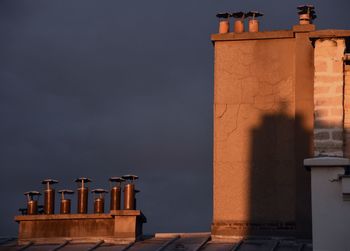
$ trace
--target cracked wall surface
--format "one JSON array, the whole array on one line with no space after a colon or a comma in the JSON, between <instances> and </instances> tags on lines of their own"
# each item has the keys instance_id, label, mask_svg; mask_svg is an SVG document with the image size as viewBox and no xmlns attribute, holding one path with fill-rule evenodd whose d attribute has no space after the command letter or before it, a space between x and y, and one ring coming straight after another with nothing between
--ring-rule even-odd
<instances>
[{"instance_id":1,"label":"cracked wall surface","mask_svg":"<svg viewBox=\"0 0 350 251\"><path fill-rule=\"evenodd\" d=\"M231 41L215 41L214 88L214 211L212 233L219 235L252 235L251 229L258 227L268 229L272 233L274 228L295 231L297 217L296 208L298 175L296 169L297 134L309 139L307 133L303 131L302 116L298 117L295 92L308 92L299 104L305 103L310 115L308 119L312 120L313 109L312 90L312 80L313 72L310 73L311 62L305 68L307 78L312 79L305 86L299 85L300 90L296 90L296 49L298 45L295 38ZM312 44L308 42L306 49L308 53ZM313 55L309 53L311 60Z\"/></svg>"},{"instance_id":2,"label":"cracked wall surface","mask_svg":"<svg viewBox=\"0 0 350 251\"><path fill-rule=\"evenodd\" d=\"M294 92L293 77L294 65L291 59L292 55L286 55L294 46L294 41L285 39L264 42L258 41L227 42L216 44L215 69L215 126L215 135L214 164L216 168L215 174L221 177L215 184L227 188L216 193L216 200L214 211L216 220L226 220L231 219L234 213L236 220L249 220L249 198L245 197L249 193L252 150L252 131L260 127L264 116L280 113L281 104L285 105L282 112L287 116L294 116ZM280 217L287 221L293 221L293 208L288 212L283 212ZM292 147L293 143L290 138L282 133L278 138ZM271 219L275 218L276 212L272 209L269 213ZM287 203L288 198L282 195L287 199L276 203ZM279 162L289 161L279 158ZM233 192L227 192L228 188ZM267 145L271 143L267 141Z\"/></svg>"}]
</instances>

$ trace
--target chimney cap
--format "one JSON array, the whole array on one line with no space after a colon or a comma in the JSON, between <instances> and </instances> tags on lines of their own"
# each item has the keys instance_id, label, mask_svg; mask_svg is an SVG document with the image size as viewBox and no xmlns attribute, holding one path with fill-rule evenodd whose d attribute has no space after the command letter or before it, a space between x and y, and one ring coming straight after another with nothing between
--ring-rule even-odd
<instances>
[{"instance_id":1,"label":"chimney cap","mask_svg":"<svg viewBox=\"0 0 350 251\"><path fill-rule=\"evenodd\" d=\"M99 189L94 189L90 192L93 193L100 194L104 193L108 193L108 191L107 190L98 188Z\"/></svg>"},{"instance_id":2,"label":"chimney cap","mask_svg":"<svg viewBox=\"0 0 350 251\"><path fill-rule=\"evenodd\" d=\"M72 194L75 192L73 190L65 189L61 189L63 190L59 190L58 193L68 194Z\"/></svg>"},{"instance_id":3,"label":"chimney cap","mask_svg":"<svg viewBox=\"0 0 350 251\"><path fill-rule=\"evenodd\" d=\"M123 175L122 178L126 180L130 180L133 181L138 179L139 177L135 175L129 174L125 175Z\"/></svg>"},{"instance_id":4,"label":"chimney cap","mask_svg":"<svg viewBox=\"0 0 350 251\"><path fill-rule=\"evenodd\" d=\"M92 180L88 178L84 177L79 177L81 178L78 178L74 181L77 182L82 182L87 183L88 182L92 182Z\"/></svg>"},{"instance_id":5,"label":"chimney cap","mask_svg":"<svg viewBox=\"0 0 350 251\"><path fill-rule=\"evenodd\" d=\"M237 18L243 18L247 15L243 12L242 11L238 12L233 12L231 15L232 17Z\"/></svg>"},{"instance_id":6,"label":"chimney cap","mask_svg":"<svg viewBox=\"0 0 350 251\"><path fill-rule=\"evenodd\" d=\"M221 18L228 18L232 15L229 13L225 12L221 12L217 14L216 17Z\"/></svg>"},{"instance_id":7,"label":"chimney cap","mask_svg":"<svg viewBox=\"0 0 350 251\"><path fill-rule=\"evenodd\" d=\"M246 14L246 15L253 18L253 19L259 17L263 16L264 14L260 12L256 11L251 11L247 13Z\"/></svg>"},{"instance_id":8,"label":"chimney cap","mask_svg":"<svg viewBox=\"0 0 350 251\"><path fill-rule=\"evenodd\" d=\"M58 183L58 180L56 180L48 178L48 179L43 180L42 183L43 184L54 184Z\"/></svg>"},{"instance_id":9,"label":"chimney cap","mask_svg":"<svg viewBox=\"0 0 350 251\"><path fill-rule=\"evenodd\" d=\"M37 196L41 195L41 193L37 191L28 191L23 194L26 195L32 196L39 195Z\"/></svg>"},{"instance_id":10,"label":"chimney cap","mask_svg":"<svg viewBox=\"0 0 350 251\"><path fill-rule=\"evenodd\" d=\"M315 9L316 8L312 5L309 4L305 5L301 5L296 8L299 10L304 11L307 10L305 11L310 10L311 11Z\"/></svg>"},{"instance_id":11,"label":"chimney cap","mask_svg":"<svg viewBox=\"0 0 350 251\"><path fill-rule=\"evenodd\" d=\"M299 10L298 14L300 15L307 14L309 15L309 18L313 20L317 18L316 14L315 13L315 9L314 11L315 7L312 5L300 5L302 6L298 6L297 9Z\"/></svg>"},{"instance_id":12,"label":"chimney cap","mask_svg":"<svg viewBox=\"0 0 350 251\"><path fill-rule=\"evenodd\" d=\"M114 182L123 182L126 180L124 178L120 177L111 177L110 176L109 181Z\"/></svg>"}]
</instances>

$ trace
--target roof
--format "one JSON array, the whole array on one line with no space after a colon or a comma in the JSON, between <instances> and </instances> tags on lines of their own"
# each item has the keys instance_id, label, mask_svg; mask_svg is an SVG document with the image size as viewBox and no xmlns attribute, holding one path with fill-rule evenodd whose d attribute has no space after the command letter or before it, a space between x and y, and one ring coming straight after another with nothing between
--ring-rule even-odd
<instances>
[{"instance_id":1,"label":"roof","mask_svg":"<svg viewBox=\"0 0 350 251\"><path fill-rule=\"evenodd\" d=\"M210 239L210 233L186 234L156 234L152 236L145 237L143 240L130 244L120 245L116 245L105 243L103 241L92 243L71 243L68 241L56 244L38 245L30 243L24 246L17 246L17 238L0 238L0 251L24 250L29 251L44 251L49 250L76 251L80 250L115 251L189 251L295 251L312 251L311 240L300 240L288 238L255 238L237 239L214 241Z\"/></svg>"}]
</instances>

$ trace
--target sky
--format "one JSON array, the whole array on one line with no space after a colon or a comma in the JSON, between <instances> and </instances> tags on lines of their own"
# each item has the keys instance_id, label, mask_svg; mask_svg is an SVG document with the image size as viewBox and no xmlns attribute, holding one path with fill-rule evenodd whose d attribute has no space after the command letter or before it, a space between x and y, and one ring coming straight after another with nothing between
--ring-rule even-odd
<instances>
[{"instance_id":1,"label":"sky","mask_svg":"<svg viewBox=\"0 0 350 251\"><path fill-rule=\"evenodd\" d=\"M13 218L26 203L23 193L29 190L44 190L40 180L50 177L61 181L54 187L76 189L75 178L83 176L93 179L89 187L109 189L108 177L132 173L140 177L136 185L139 190L137 206L142 210L148 220L144 227L145 233L166 232L189 232L210 231L212 215L213 55L213 47L209 35L217 32L218 23L215 14L221 11L243 11L258 10L266 14L261 20L261 30L289 29L298 22L296 7L305 1L255 0L238 1L228 0L153 0L105 1L77 0L50 1L44 0L29 1L1 0L0 8L0 184L0 236L16 236L18 227ZM315 5L318 18L315 22L318 29L350 29L349 0L323 1L307 1ZM76 196L72 196L73 203L72 212L76 211Z\"/></svg>"}]
</instances>

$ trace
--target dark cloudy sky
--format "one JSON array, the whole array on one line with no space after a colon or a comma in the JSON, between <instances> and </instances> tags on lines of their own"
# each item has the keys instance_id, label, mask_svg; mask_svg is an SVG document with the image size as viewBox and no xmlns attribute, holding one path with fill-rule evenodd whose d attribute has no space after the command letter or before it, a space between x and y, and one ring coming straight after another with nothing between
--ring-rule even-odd
<instances>
[{"instance_id":1,"label":"dark cloudy sky","mask_svg":"<svg viewBox=\"0 0 350 251\"><path fill-rule=\"evenodd\" d=\"M209 231L212 212L212 142L213 50L209 35L217 31L217 21L215 15L218 11L259 10L265 13L261 23L264 30L287 29L298 22L295 7L302 1L260 0L146 0L110 1L68 0L52 1L42 0L30 1L2 0L0 6L0 164L1 171L0 182L1 199L0 208L0 236L16 235L17 227L13 220L18 208L25 205L24 191L42 188L40 182L43 178L52 177L61 181L57 188L76 188L73 179L79 176L86 176L93 179L92 187L108 188L108 177L131 173L141 176L137 186L140 190L138 205L149 219L145 227L146 232L170 232ZM316 23L319 29L329 28L350 29L349 0L333 0L329 1L308 1L315 4L318 17Z\"/></svg>"}]
</instances>

